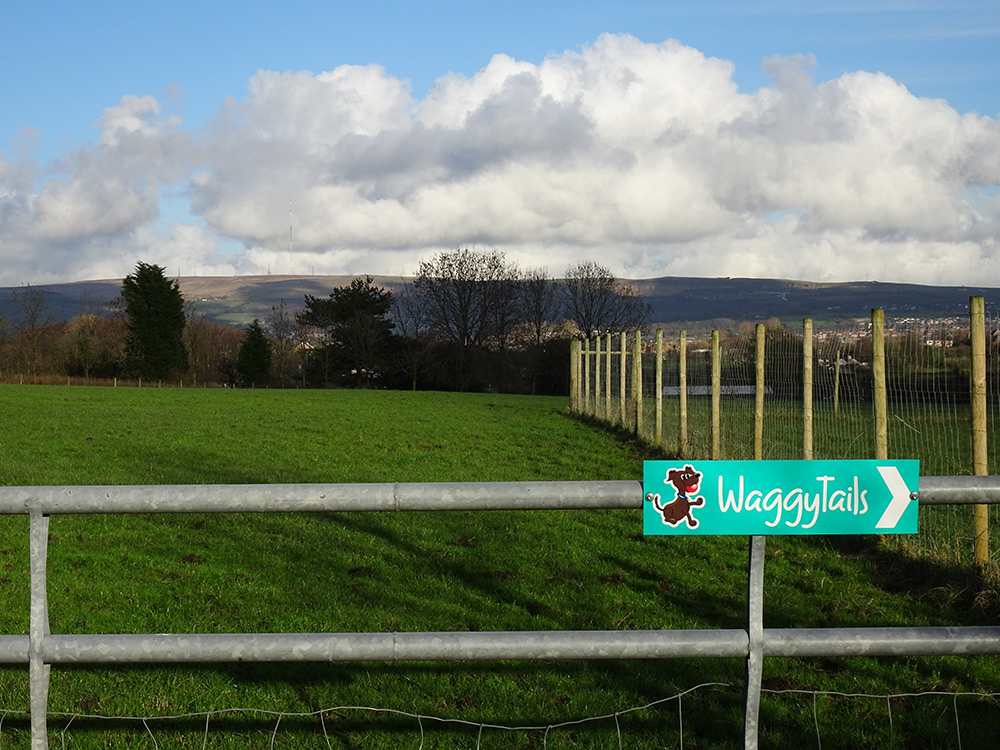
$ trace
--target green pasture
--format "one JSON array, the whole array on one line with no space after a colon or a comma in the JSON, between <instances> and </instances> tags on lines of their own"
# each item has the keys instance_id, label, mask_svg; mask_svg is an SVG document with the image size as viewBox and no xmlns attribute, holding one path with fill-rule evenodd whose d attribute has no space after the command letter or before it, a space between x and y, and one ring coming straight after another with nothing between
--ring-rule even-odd
<instances>
[{"instance_id":1,"label":"green pasture","mask_svg":"<svg viewBox=\"0 0 1000 750\"><path fill-rule=\"evenodd\" d=\"M732 628L745 625L746 539L642 537L640 509L623 511L53 516L49 546L50 623L55 633L363 632L445 630ZM53 667L49 704L52 747L365 748L598 748L733 748L742 733L741 660L611 661L187 666ZM566 399L439 393L118 388L1 386L0 472L6 485L472 481L641 479L642 460L664 454L566 413ZM999 701L951 694L1000 692L996 657L948 658L766 660L765 681L766 692L761 710L761 746L780 748L823 747L941 747L954 742L957 710L963 747L986 747L1000 734ZM968 568L913 556L869 537L769 539L764 623L769 627L901 626L997 624L997 596ZM0 517L0 632L24 634L28 625L27 518ZM0 747L27 748L27 668L0 669ZM812 695L811 690L880 695L944 690L948 696L885 700ZM606 718L550 729L545 726L594 717ZM177 717L143 721L87 717Z\"/></svg>"}]
</instances>

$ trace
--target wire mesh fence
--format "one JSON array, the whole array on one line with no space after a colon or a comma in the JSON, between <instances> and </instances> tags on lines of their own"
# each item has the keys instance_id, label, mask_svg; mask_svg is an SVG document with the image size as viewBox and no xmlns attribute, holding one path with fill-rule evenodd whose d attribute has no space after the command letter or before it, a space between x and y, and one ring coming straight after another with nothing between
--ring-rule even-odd
<instances>
[{"instance_id":1,"label":"wire mesh fence","mask_svg":"<svg viewBox=\"0 0 1000 750\"><path fill-rule=\"evenodd\" d=\"M627 748L735 747L740 727L719 724L716 713L710 721L699 712L704 702L734 700L739 689L725 683L704 683L675 694L611 713L530 724L497 722L417 713L390 707L336 706L305 712L237 707L168 715L122 716L82 713L50 713L50 746L63 748L106 747L163 748L167 747L316 748L364 747L423 748L536 748L548 750L581 746L581 737L587 736L587 746L620 750ZM992 748L1000 716L1000 693L932 691L887 694L767 688L763 689L761 740L765 746L778 748L885 747ZM0 744L9 749L30 747L27 712L0 708ZM866 722L844 721L845 712L868 717Z\"/></svg>"},{"instance_id":2,"label":"wire mesh fence","mask_svg":"<svg viewBox=\"0 0 1000 750\"><path fill-rule=\"evenodd\" d=\"M970 316L923 320L872 314L872 319L844 319L788 326L772 320L768 325L741 324L736 329L689 337L684 330L676 336L605 335L600 341L601 355L595 358L596 339L585 343L577 355L585 364L579 368L573 394L575 410L622 427L679 458L733 460L770 459L919 459L923 475L946 476L1000 472L1000 312L987 311L982 331L973 336L970 326L975 317L970 305ZM890 543L955 564L979 563L994 582L1000 574L1000 535L994 533L987 552L973 551L983 523L1000 521L1000 508L982 509L979 523L972 509L958 507L922 514L919 537L894 539ZM985 355L985 408L978 418L973 406L974 338ZM972 437L981 428L986 439L978 460ZM886 398L884 413L878 405L879 388Z\"/></svg>"}]
</instances>

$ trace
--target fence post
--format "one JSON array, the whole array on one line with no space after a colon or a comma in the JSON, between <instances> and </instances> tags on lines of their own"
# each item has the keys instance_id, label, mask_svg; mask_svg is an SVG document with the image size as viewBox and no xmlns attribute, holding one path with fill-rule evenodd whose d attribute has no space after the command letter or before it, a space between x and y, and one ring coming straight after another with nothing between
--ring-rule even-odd
<instances>
[{"instance_id":1,"label":"fence post","mask_svg":"<svg viewBox=\"0 0 1000 750\"><path fill-rule=\"evenodd\" d=\"M656 335L656 358L655 381L655 398L656 410L655 433L655 444L658 448L662 443L662 416L663 396L662 392L663 388L663 329L659 328Z\"/></svg>"},{"instance_id":2,"label":"fence post","mask_svg":"<svg viewBox=\"0 0 1000 750\"><path fill-rule=\"evenodd\" d=\"M36 501L29 501L30 574L29 651L29 677L31 744L32 750L44 750L48 747L47 736L47 710L50 676L50 666L44 663L41 654L43 640L49 633L49 625L47 591L47 544L49 536L49 516L42 513L41 504Z\"/></svg>"},{"instance_id":3,"label":"fence post","mask_svg":"<svg viewBox=\"0 0 1000 750\"><path fill-rule=\"evenodd\" d=\"M620 334L620 347L621 351L620 372L620 422L624 428L627 424L626 401L626 395L627 365L626 361L627 357L627 338L626 334L623 330Z\"/></svg>"},{"instance_id":4,"label":"fence post","mask_svg":"<svg viewBox=\"0 0 1000 750\"><path fill-rule=\"evenodd\" d=\"M591 408L591 373L590 350L590 339L589 335L583 340L582 345L583 381L583 409L584 413L589 415L592 413Z\"/></svg>"},{"instance_id":5,"label":"fence post","mask_svg":"<svg viewBox=\"0 0 1000 750\"><path fill-rule=\"evenodd\" d=\"M874 395L875 429L875 460L886 460L888 456L888 427L884 327L884 309L877 308L872 310L871 316L872 324Z\"/></svg>"},{"instance_id":6,"label":"fence post","mask_svg":"<svg viewBox=\"0 0 1000 750\"><path fill-rule=\"evenodd\" d=\"M679 338L679 431L680 457L686 458L688 454L688 424L687 401L687 376L686 371L687 361L686 330L681 330Z\"/></svg>"},{"instance_id":7,"label":"fence post","mask_svg":"<svg viewBox=\"0 0 1000 750\"><path fill-rule=\"evenodd\" d=\"M803 460L813 460L813 453L813 319L806 318L803 322Z\"/></svg>"},{"instance_id":8,"label":"fence post","mask_svg":"<svg viewBox=\"0 0 1000 750\"><path fill-rule=\"evenodd\" d=\"M749 645L746 667L744 738L744 750L756 750L758 746L759 713L763 666L763 597L766 536L758 535L749 537L748 589L747 596L747 630Z\"/></svg>"},{"instance_id":9,"label":"fence post","mask_svg":"<svg viewBox=\"0 0 1000 750\"><path fill-rule=\"evenodd\" d=\"M611 402L612 358L612 333L606 334L606 372L605 395L605 421L610 423L611 419Z\"/></svg>"},{"instance_id":10,"label":"fence post","mask_svg":"<svg viewBox=\"0 0 1000 750\"><path fill-rule=\"evenodd\" d=\"M763 432L764 396L766 337L766 329L764 324L758 323L756 327L756 378L754 424L754 459L760 461L763 457Z\"/></svg>"},{"instance_id":11,"label":"fence post","mask_svg":"<svg viewBox=\"0 0 1000 750\"><path fill-rule=\"evenodd\" d=\"M601 395L601 337L598 333L595 337L594 362L594 404L593 415L599 418L602 411L600 407Z\"/></svg>"},{"instance_id":12,"label":"fence post","mask_svg":"<svg viewBox=\"0 0 1000 750\"><path fill-rule=\"evenodd\" d=\"M712 359L711 382L712 394L711 399L712 421L712 443L711 456L714 461L720 458L720 420L721 398L721 362L719 332L716 328L712 333Z\"/></svg>"},{"instance_id":13,"label":"fence post","mask_svg":"<svg viewBox=\"0 0 1000 750\"><path fill-rule=\"evenodd\" d=\"M571 340L570 351L570 407L572 412L579 412L579 380L580 374L579 370L580 360L579 352L581 344L579 340L575 338Z\"/></svg>"},{"instance_id":14,"label":"fence post","mask_svg":"<svg viewBox=\"0 0 1000 750\"><path fill-rule=\"evenodd\" d=\"M988 475L987 432L986 363L986 338L984 297L970 297L970 334L972 354L971 379L970 390L971 396L973 462L973 474L979 476ZM984 504L976 504L974 508L974 548L976 564L981 567L986 565L989 559L988 506Z\"/></svg>"},{"instance_id":15,"label":"fence post","mask_svg":"<svg viewBox=\"0 0 1000 750\"><path fill-rule=\"evenodd\" d=\"M642 372L641 339L641 331L636 330L633 347L632 386L632 396L634 404L633 412L635 416L635 434L641 438L643 430L643 395Z\"/></svg>"},{"instance_id":16,"label":"fence post","mask_svg":"<svg viewBox=\"0 0 1000 750\"><path fill-rule=\"evenodd\" d=\"M841 362L841 346L839 343L836 354L835 375L834 398L834 416L839 417L839 401Z\"/></svg>"}]
</instances>

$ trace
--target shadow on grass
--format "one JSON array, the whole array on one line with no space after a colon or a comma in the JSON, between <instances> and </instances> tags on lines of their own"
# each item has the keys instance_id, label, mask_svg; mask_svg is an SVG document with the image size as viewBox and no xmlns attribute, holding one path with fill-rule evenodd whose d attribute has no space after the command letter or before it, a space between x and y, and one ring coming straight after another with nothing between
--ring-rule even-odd
<instances>
[{"instance_id":1,"label":"shadow on grass","mask_svg":"<svg viewBox=\"0 0 1000 750\"><path fill-rule=\"evenodd\" d=\"M678 455L655 445L645 438L638 436L634 430L624 426L619 422L609 422L597 417L576 412L565 412L568 418L589 428L607 434L626 447L630 454L642 460L669 460L680 459ZM636 478L641 480L641 476Z\"/></svg>"},{"instance_id":2,"label":"shadow on grass","mask_svg":"<svg viewBox=\"0 0 1000 750\"><path fill-rule=\"evenodd\" d=\"M831 536L818 538L813 543L825 549L834 551L853 563L862 566L869 584L889 594L903 596L912 601L918 619L929 624L954 625L996 625L1000 615L1000 594L977 569L926 557L909 555L905 551L884 546L879 536L860 535L856 536Z\"/></svg>"}]
</instances>

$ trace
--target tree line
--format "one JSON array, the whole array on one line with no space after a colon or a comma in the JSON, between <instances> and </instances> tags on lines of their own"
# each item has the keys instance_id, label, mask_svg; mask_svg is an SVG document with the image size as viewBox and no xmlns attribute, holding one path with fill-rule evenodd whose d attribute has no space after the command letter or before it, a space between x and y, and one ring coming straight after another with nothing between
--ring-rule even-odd
<instances>
[{"instance_id":1,"label":"tree line","mask_svg":"<svg viewBox=\"0 0 1000 750\"><path fill-rule=\"evenodd\" d=\"M69 376L91 379L127 378L169 382L216 383L246 387L346 387L497 391L548 394L567 393L570 338L642 327L649 315L649 305L634 288L615 279L607 268L588 260L573 265L557 280L541 269L521 270L497 250L458 249L439 253L420 262L415 277L391 289L375 286L371 277L360 277L322 297L306 295L298 309L282 303L243 330L206 321L182 296L178 281L168 279L162 267L142 262L123 281L120 296L101 308L87 311L66 322L53 323L47 313L44 291L26 287L14 292L14 317L0 321L0 375L17 372L35 379Z\"/></svg>"}]
</instances>

